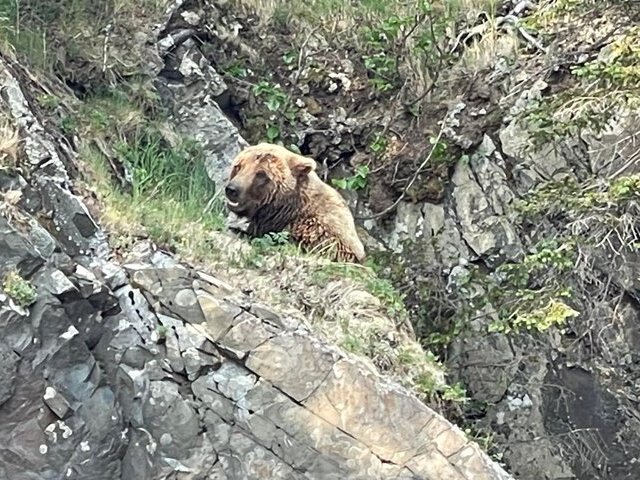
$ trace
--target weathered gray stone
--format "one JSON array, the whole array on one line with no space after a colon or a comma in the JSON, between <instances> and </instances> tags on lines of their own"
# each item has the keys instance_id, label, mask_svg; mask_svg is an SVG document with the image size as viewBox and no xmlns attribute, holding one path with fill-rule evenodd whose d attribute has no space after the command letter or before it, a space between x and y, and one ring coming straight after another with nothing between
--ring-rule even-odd
<instances>
[{"instance_id":1,"label":"weathered gray stone","mask_svg":"<svg viewBox=\"0 0 640 480\"><path fill-rule=\"evenodd\" d=\"M12 396L15 387L15 383L17 380L16 375L19 358L17 354L9 348L9 347L4 341L0 340L0 365L2 365L2 370L0 370L0 407Z\"/></svg>"},{"instance_id":2,"label":"weathered gray stone","mask_svg":"<svg viewBox=\"0 0 640 480\"><path fill-rule=\"evenodd\" d=\"M220 342L226 348L239 352L240 358L244 358L249 352L277 334L279 330L249 314L241 314L236 320L236 325L232 327Z\"/></svg>"},{"instance_id":3,"label":"weathered gray stone","mask_svg":"<svg viewBox=\"0 0 640 480\"><path fill-rule=\"evenodd\" d=\"M423 443L415 442L435 414L418 407L418 400L388 385L383 384L375 374L364 367L344 359L337 362L326 379L303 404L317 415L365 444L383 460L398 464L402 464L417 454L424 447ZM377 397L376 409L367 409L364 398Z\"/></svg>"},{"instance_id":4,"label":"weathered gray stone","mask_svg":"<svg viewBox=\"0 0 640 480\"><path fill-rule=\"evenodd\" d=\"M62 419L66 416L70 409L69 403L55 388L51 387L47 387L44 393L43 399L45 404L55 413L58 418Z\"/></svg>"},{"instance_id":5,"label":"weathered gray stone","mask_svg":"<svg viewBox=\"0 0 640 480\"><path fill-rule=\"evenodd\" d=\"M301 403L316 390L325 377L331 370L337 358L330 351L322 350L310 337L292 332L285 332L264 342L251 352L245 363L248 369L271 382L278 388ZM305 358L305 362L296 365L294 370L290 369L295 365L291 362L293 358Z\"/></svg>"},{"instance_id":6,"label":"weathered gray stone","mask_svg":"<svg viewBox=\"0 0 640 480\"><path fill-rule=\"evenodd\" d=\"M194 292L204 316L203 323L206 327L207 331L211 336L213 340L219 340L231 329L236 322L236 318L242 313L242 310L226 301L215 297L203 291Z\"/></svg>"},{"instance_id":7,"label":"weathered gray stone","mask_svg":"<svg viewBox=\"0 0 640 480\"><path fill-rule=\"evenodd\" d=\"M30 272L44 263L43 257L31 242L17 231L4 217L0 216L0 273L5 274L10 270L17 267L21 272Z\"/></svg>"},{"instance_id":8,"label":"weathered gray stone","mask_svg":"<svg viewBox=\"0 0 640 480\"><path fill-rule=\"evenodd\" d=\"M516 259L522 252L520 241L511 222L503 215L507 204L513 199L513 194L506 186L506 175L494 164L490 166L486 156L477 153L470 162L461 160L457 163L453 178L454 188L452 195L455 205L455 209L464 240L478 257L490 259L494 256L499 256L505 259ZM482 176L477 175L477 169L482 169ZM482 186L475 178L481 178Z\"/></svg>"},{"instance_id":9,"label":"weathered gray stone","mask_svg":"<svg viewBox=\"0 0 640 480\"><path fill-rule=\"evenodd\" d=\"M204 148L206 158L205 163L208 173L218 190L226 181L229 167L234 157L248 144L241 136L236 128L223 113L215 100L226 92L227 88L222 79L201 53L196 42L188 39L175 49L165 55L165 70L175 72L181 80L177 82L171 82L162 77L157 80L159 91L163 100L174 112L171 120L182 134L194 139Z\"/></svg>"}]
</instances>

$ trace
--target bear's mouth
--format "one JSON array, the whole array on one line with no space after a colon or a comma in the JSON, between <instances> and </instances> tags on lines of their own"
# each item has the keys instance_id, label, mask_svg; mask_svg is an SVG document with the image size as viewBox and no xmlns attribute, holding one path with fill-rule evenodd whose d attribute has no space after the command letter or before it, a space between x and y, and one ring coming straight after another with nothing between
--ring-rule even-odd
<instances>
[{"instance_id":1,"label":"bear's mouth","mask_svg":"<svg viewBox=\"0 0 640 480\"><path fill-rule=\"evenodd\" d=\"M244 216L247 214L248 210L249 209L241 207L239 202L234 202L228 199L226 199L226 204L228 209L232 212L238 216Z\"/></svg>"}]
</instances>

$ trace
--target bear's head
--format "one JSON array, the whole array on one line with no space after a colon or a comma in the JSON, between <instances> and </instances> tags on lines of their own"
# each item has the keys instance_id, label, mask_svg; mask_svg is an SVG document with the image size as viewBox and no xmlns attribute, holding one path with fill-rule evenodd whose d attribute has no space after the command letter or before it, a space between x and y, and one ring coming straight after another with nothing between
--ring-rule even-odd
<instances>
[{"instance_id":1,"label":"bear's head","mask_svg":"<svg viewBox=\"0 0 640 480\"><path fill-rule=\"evenodd\" d=\"M313 159L296 154L280 146L266 143L262 143L257 145L248 147L241 151L234 160L232 164L229 179L225 187L225 194L228 208L238 216L252 218L260 208L267 206L291 201L300 185L304 184L310 173L317 167Z\"/></svg>"}]
</instances>

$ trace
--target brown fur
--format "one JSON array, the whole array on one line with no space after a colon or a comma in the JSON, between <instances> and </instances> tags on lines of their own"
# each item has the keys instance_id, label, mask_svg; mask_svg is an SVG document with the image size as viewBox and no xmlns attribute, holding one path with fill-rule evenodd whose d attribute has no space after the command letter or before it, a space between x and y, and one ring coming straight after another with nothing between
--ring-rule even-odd
<instances>
[{"instance_id":1,"label":"brown fur","mask_svg":"<svg viewBox=\"0 0 640 480\"><path fill-rule=\"evenodd\" d=\"M356 232L353 217L345 201L337 191L322 181L315 172L316 163L313 159L296 154L278 145L263 143L244 149L234 160L227 185L227 201L229 209L238 215L249 220L249 235L261 236L267 233L288 230L294 240L308 250L335 247L334 258L340 261L363 262L365 256L364 248Z\"/></svg>"}]
</instances>

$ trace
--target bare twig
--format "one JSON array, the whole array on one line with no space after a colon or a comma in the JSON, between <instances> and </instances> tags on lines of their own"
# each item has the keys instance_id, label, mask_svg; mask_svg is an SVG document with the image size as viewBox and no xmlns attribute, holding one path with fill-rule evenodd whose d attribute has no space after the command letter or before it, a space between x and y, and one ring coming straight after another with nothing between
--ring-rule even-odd
<instances>
[{"instance_id":1,"label":"bare twig","mask_svg":"<svg viewBox=\"0 0 640 480\"><path fill-rule=\"evenodd\" d=\"M108 24L105 28L105 35L103 47L103 55L102 70L103 74L105 72L107 68L108 50L108 46L111 34L112 29L112 25Z\"/></svg>"}]
</instances>

